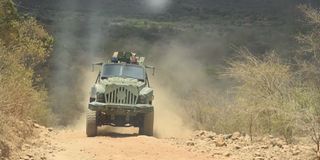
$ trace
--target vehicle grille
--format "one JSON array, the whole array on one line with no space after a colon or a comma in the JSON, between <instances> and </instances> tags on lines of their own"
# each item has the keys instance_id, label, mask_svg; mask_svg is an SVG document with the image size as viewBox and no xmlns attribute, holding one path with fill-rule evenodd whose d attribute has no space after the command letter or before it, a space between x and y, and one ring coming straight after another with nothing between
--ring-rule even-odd
<instances>
[{"instance_id":1,"label":"vehicle grille","mask_svg":"<svg viewBox=\"0 0 320 160\"><path fill-rule=\"evenodd\" d=\"M118 86L114 85L113 87L112 85L106 87L106 92L105 97L106 103L110 103L127 104L137 104L138 97L139 93L138 88L133 86Z\"/></svg>"}]
</instances>

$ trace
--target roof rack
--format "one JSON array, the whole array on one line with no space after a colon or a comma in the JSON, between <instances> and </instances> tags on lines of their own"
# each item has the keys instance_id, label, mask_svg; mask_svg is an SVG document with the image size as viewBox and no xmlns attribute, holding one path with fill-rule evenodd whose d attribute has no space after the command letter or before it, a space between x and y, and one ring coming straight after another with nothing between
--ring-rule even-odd
<instances>
[{"instance_id":1,"label":"roof rack","mask_svg":"<svg viewBox=\"0 0 320 160\"><path fill-rule=\"evenodd\" d=\"M132 52L128 52L118 51L119 52L114 52L112 57L111 62L116 63L126 63L131 64L144 65L144 63L145 57L138 57L136 53Z\"/></svg>"}]
</instances>

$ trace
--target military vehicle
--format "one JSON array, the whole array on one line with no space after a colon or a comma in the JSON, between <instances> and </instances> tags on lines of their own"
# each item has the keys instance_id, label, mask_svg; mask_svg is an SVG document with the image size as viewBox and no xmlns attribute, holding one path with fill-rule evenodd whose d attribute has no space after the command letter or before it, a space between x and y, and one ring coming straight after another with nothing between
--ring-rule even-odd
<instances>
[{"instance_id":1,"label":"military vehicle","mask_svg":"<svg viewBox=\"0 0 320 160\"><path fill-rule=\"evenodd\" d=\"M93 87L91 88L90 101L88 106L86 126L86 133L88 137L93 137L97 135L97 126L109 125L115 127L139 127L139 134L149 136L153 136L154 108L152 104L153 98L154 100L153 90L150 86L147 72L147 68L153 69L153 75L154 73L154 67L148 66L144 64L145 57L137 57L135 53L129 52L114 52L111 61L93 64L93 71L95 66L100 66L100 70L95 83Z\"/></svg>"}]
</instances>

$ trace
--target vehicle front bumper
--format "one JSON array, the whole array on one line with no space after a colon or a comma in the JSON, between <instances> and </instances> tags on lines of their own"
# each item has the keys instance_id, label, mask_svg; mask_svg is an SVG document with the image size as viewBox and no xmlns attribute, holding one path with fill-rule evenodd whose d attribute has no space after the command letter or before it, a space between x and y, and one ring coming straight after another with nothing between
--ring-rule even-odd
<instances>
[{"instance_id":1,"label":"vehicle front bumper","mask_svg":"<svg viewBox=\"0 0 320 160\"><path fill-rule=\"evenodd\" d=\"M89 104L89 109L95 111L100 111L110 113L117 113L121 114L132 113L147 113L155 111L153 105L147 104L122 104L106 103L96 102L92 102L90 103Z\"/></svg>"}]
</instances>

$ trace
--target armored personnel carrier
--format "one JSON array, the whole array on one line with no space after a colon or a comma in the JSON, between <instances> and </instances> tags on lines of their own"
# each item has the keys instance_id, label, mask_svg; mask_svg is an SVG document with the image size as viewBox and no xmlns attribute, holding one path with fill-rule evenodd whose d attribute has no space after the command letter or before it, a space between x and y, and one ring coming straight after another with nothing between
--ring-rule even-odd
<instances>
[{"instance_id":1,"label":"armored personnel carrier","mask_svg":"<svg viewBox=\"0 0 320 160\"><path fill-rule=\"evenodd\" d=\"M153 136L154 108L152 104L153 98L154 100L153 90L150 86L148 76L146 69L149 68L153 69L154 74L154 67L148 66L144 64L144 57L137 57L135 53L129 52L114 52L111 61L103 63L99 63L93 64L93 70L96 65L101 67L95 83L91 89L90 100L87 113L86 130L87 137L93 137L97 135L97 130L98 126L109 125L115 127L139 127L139 134L149 136Z\"/></svg>"}]
</instances>

